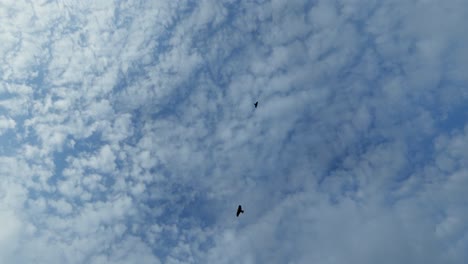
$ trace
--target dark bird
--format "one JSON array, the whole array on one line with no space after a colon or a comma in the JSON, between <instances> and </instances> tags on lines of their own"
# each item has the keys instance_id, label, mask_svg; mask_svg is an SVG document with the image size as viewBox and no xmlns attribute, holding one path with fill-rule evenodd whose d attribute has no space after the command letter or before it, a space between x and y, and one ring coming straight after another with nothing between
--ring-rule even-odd
<instances>
[{"instance_id":1,"label":"dark bird","mask_svg":"<svg viewBox=\"0 0 468 264\"><path fill-rule=\"evenodd\" d=\"M238 206L236 217L237 215L237 217L241 214L239 213L244 213L244 209L243 211L241 205Z\"/></svg>"},{"instance_id":2,"label":"dark bird","mask_svg":"<svg viewBox=\"0 0 468 264\"><path fill-rule=\"evenodd\" d=\"M257 108L258 104L258 101L254 103L255 108Z\"/></svg>"}]
</instances>

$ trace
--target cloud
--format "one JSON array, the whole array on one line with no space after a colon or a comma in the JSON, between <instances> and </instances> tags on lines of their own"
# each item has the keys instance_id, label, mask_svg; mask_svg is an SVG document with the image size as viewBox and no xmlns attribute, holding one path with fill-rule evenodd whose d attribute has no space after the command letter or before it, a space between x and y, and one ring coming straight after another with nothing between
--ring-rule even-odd
<instances>
[{"instance_id":1,"label":"cloud","mask_svg":"<svg viewBox=\"0 0 468 264\"><path fill-rule=\"evenodd\" d=\"M467 234L465 199L467 166L466 83L467 56L463 26L468 11L463 1L349 1L181 1L166 2L104 1L89 4L54 1L33 2L11 1L0 6L3 45L0 49L0 135L3 143L0 153L0 216L6 229L0 232L2 262L16 263L346 263L465 263ZM247 212L237 219L233 214L240 203Z\"/></svg>"},{"instance_id":2,"label":"cloud","mask_svg":"<svg viewBox=\"0 0 468 264\"><path fill-rule=\"evenodd\" d=\"M13 119L2 116L0 116L0 135L4 133L5 133L6 130L10 129L15 128L16 124L16 123Z\"/></svg>"}]
</instances>

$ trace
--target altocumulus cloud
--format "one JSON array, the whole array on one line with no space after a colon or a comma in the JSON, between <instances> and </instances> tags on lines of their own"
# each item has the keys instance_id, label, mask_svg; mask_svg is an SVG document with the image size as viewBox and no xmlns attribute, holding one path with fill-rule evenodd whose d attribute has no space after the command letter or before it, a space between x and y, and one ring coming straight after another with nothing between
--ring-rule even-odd
<instances>
[{"instance_id":1,"label":"altocumulus cloud","mask_svg":"<svg viewBox=\"0 0 468 264\"><path fill-rule=\"evenodd\" d=\"M0 7L0 62L0 263L466 263L468 243L466 192L468 185L468 150L467 98L468 38L462 25L467 24L468 6L466 1L289 0L255 1L181 1L4 1ZM238 204L242 204L246 212L238 218L234 216Z\"/></svg>"}]
</instances>

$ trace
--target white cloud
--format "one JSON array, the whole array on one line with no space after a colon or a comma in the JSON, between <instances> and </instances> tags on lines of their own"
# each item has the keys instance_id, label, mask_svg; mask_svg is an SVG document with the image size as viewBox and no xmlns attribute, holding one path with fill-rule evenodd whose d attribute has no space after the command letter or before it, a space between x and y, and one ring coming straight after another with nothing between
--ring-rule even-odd
<instances>
[{"instance_id":1,"label":"white cloud","mask_svg":"<svg viewBox=\"0 0 468 264\"><path fill-rule=\"evenodd\" d=\"M463 1L334 1L180 1L161 2L105 1L90 3L54 1L33 2L11 1L0 5L0 21L3 25L0 74L0 136L4 139L0 161L0 216L6 229L0 232L1 261L13 263L307 263L464 263L468 256L465 196L467 167L466 84L467 55L463 25L468 11ZM237 219L233 214L239 203L247 211Z\"/></svg>"},{"instance_id":2,"label":"white cloud","mask_svg":"<svg viewBox=\"0 0 468 264\"><path fill-rule=\"evenodd\" d=\"M10 129L15 128L16 124L16 122L12 119L4 116L0 116L0 135L4 133L5 133L6 130Z\"/></svg>"},{"instance_id":3,"label":"white cloud","mask_svg":"<svg viewBox=\"0 0 468 264\"><path fill-rule=\"evenodd\" d=\"M21 234L22 226L20 219L16 216L14 212L4 209L0 211L0 215L1 219L0 224L2 227L0 233L0 243L1 249L0 254L2 261L8 261L9 258L14 255L14 253L20 245L18 239L19 235Z\"/></svg>"}]
</instances>

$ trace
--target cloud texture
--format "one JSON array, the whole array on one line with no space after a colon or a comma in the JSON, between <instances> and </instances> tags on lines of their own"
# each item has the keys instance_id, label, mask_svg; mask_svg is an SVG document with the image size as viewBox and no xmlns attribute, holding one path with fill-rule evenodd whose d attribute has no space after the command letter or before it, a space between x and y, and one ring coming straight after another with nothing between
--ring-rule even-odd
<instances>
[{"instance_id":1,"label":"cloud texture","mask_svg":"<svg viewBox=\"0 0 468 264\"><path fill-rule=\"evenodd\" d=\"M468 38L462 25L467 24L468 6L466 1L291 0L112 1L83 1L7 1L0 5L0 79L0 263L465 263L468 258L468 208L465 200L468 183L468 146L467 99ZM245 215L234 217L238 203L245 207Z\"/></svg>"}]
</instances>

